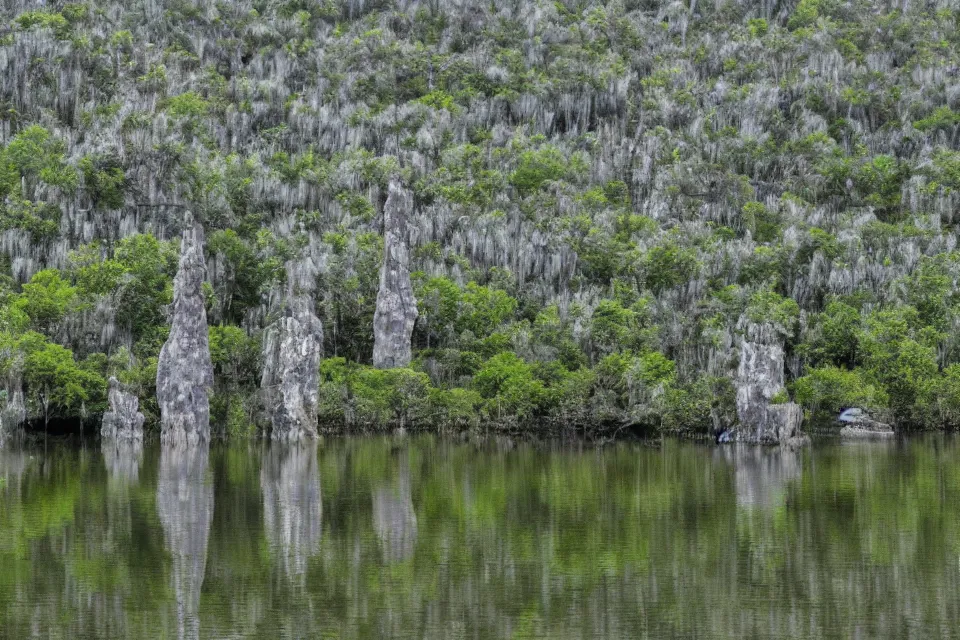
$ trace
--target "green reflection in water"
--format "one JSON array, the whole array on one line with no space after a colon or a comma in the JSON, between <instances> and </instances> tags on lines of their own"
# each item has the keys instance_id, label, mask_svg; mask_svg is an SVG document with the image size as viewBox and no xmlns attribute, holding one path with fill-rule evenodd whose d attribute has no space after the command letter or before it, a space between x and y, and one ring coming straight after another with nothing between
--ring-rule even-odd
<instances>
[{"instance_id":1,"label":"green reflection in water","mask_svg":"<svg viewBox=\"0 0 960 640\"><path fill-rule=\"evenodd\" d=\"M0 449L0 637L129 638L578 638L959 637L960 611L960 440L941 437L898 443L824 444L799 452L752 448L718 448L668 441L659 448L622 444L610 447L469 445L427 437L399 440L368 438L330 440L297 448L246 442L199 451L53 446L44 450Z\"/></svg>"}]
</instances>

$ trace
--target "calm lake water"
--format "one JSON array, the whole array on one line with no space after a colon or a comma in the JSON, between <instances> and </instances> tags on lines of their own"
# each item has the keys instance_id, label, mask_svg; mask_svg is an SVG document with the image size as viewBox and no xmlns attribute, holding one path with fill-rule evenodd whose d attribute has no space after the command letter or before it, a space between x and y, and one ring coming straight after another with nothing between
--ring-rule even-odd
<instances>
[{"instance_id":1,"label":"calm lake water","mask_svg":"<svg viewBox=\"0 0 960 640\"><path fill-rule=\"evenodd\" d=\"M256 443L171 452L152 445L139 452L98 445L0 449L0 638L110 638L921 638L960 637L960 440L937 436L899 443L819 444L799 452L666 442L659 448L626 443L610 447L474 444L419 437L404 439L335 439L295 448Z\"/></svg>"}]
</instances>

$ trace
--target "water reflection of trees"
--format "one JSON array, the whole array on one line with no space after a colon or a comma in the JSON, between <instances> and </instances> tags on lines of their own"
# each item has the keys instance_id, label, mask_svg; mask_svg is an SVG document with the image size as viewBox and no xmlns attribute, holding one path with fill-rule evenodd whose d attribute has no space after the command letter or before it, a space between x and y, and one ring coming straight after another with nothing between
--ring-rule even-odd
<instances>
[{"instance_id":1,"label":"water reflection of trees","mask_svg":"<svg viewBox=\"0 0 960 640\"><path fill-rule=\"evenodd\" d=\"M315 451L238 446L214 449L209 459L144 453L138 481L113 494L103 457L74 449L31 461L0 457L0 519L0 636L141 637L189 635L198 616L205 637L578 637L951 637L960 613L960 446L944 439L900 445L818 447L795 454L744 448L743 453L669 442L658 448L628 446L578 450L522 445L510 450L417 438L405 440L335 440ZM105 500L126 501L131 517L121 521L102 508ZM179 629L173 600L183 603L184 625Z\"/></svg>"},{"instance_id":2,"label":"water reflection of trees","mask_svg":"<svg viewBox=\"0 0 960 640\"><path fill-rule=\"evenodd\" d=\"M6 446L0 446L0 490L4 490L10 492L14 492L19 490L21 478L35 459L20 447Z\"/></svg>"},{"instance_id":3,"label":"water reflection of trees","mask_svg":"<svg viewBox=\"0 0 960 640\"><path fill-rule=\"evenodd\" d=\"M152 493L127 480L111 483L102 454L95 450L51 447L49 451L24 449L7 452L18 461L12 465L5 452L0 457L0 525L0 637L21 638L34 637L97 638L155 637L162 617L146 613L164 599L162 538L156 534L155 510ZM19 481L10 483L8 472L13 468L18 468ZM125 463L116 468L130 468Z\"/></svg>"}]
</instances>

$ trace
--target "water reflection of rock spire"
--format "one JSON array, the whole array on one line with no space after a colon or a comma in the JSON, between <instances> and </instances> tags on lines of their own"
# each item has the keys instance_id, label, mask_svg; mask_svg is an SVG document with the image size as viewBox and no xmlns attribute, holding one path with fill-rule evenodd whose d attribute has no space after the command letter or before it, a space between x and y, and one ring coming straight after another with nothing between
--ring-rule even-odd
<instances>
[{"instance_id":1,"label":"water reflection of rock spire","mask_svg":"<svg viewBox=\"0 0 960 640\"><path fill-rule=\"evenodd\" d=\"M199 638L199 601L204 576L208 542L214 506L213 486L207 477L208 459L208 446L164 446L161 452L157 496L157 507L165 538L165 544L172 561L171 583L176 600L176 613L179 638Z\"/></svg>"},{"instance_id":2,"label":"water reflection of rock spire","mask_svg":"<svg viewBox=\"0 0 960 640\"><path fill-rule=\"evenodd\" d=\"M0 441L0 490L19 490L21 480L34 458L19 447L4 446L4 442Z\"/></svg>"},{"instance_id":3,"label":"water reflection of rock spire","mask_svg":"<svg viewBox=\"0 0 960 640\"><path fill-rule=\"evenodd\" d=\"M306 441L301 443L273 444L265 456L261 473L261 483L264 505L264 523L267 539L272 551L289 578L302 583L306 576L307 561L318 549L322 528L322 501L317 456L317 445L315 441Z\"/></svg>"},{"instance_id":4,"label":"water reflection of rock spire","mask_svg":"<svg viewBox=\"0 0 960 640\"><path fill-rule=\"evenodd\" d=\"M409 464L405 451L396 478L375 490L373 497L373 507L374 527L381 541L385 558L390 561L398 561L410 558L414 552L417 536L417 520L412 500Z\"/></svg>"},{"instance_id":5,"label":"water reflection of rock spire","mask_svg":"<svg viewBox=\"0 0 960 640\"><path fill-rule=\"evenodd\" d=\"M734 467L736 497L738 506L749 507L774 507L782 503L786 489L790 482L800 477L802 469L799 450L787 447L732 446L718 449L715 455L720 456L732 463Z\"/></svg>"},{"instance_id":6,"label":"water reflection of rock spire","mask_svg":"<svg viewBox=\"0 0 960 640\"><path fill-rule=\"evenodd\" d=\"M136 485L139 479L139 472L143 457L143 441L136 439L125 439L103 438L100 443L111 489Z\"/></svg>"}]
</instances>

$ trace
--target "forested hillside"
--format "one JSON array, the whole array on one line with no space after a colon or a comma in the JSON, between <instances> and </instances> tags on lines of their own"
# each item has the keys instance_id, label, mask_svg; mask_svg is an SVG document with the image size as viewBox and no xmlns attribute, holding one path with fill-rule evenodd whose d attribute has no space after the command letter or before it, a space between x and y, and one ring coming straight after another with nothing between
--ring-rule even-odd
<instances>
[{"instance_id":1,"label":"forested hillside","mask_svg":"<svg viewBox=\"0 0 960 640\"><path fill-rule=\"evenodd\" d=\"M478 424L540 431L573 428L707 432L732 424L741 334L751 322L773 327L786 352L786 391L775 401L795 400L813 421L846 406L863 406L905 428L945 428L960 425L960 266L954 215L960 203L960 6L944 1L682 2L538 0L136 0L79 2L0 0L0 326L0 365L6 428L23 419L36 428L52 420L97 423L106 405L106 379L113 374L137 393L149 425L157 423L156 362L166 335L180 237L187 211L206 228L207 304L214 371L213 429L230 435L255 434L262 425L263 330L280 315L289 262L311 283L324 334L319 393L321 429L460 428ZM410 266L418 310L410 368L373 368L373 320L383 248L383 208L391 178L410 189Z\"/></svg>"}]
</instances>

